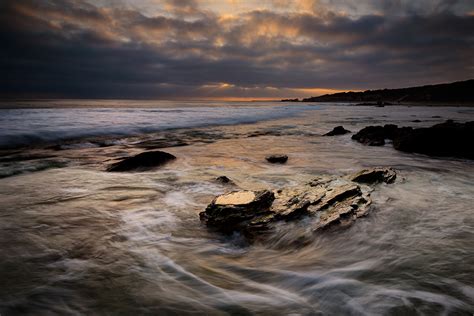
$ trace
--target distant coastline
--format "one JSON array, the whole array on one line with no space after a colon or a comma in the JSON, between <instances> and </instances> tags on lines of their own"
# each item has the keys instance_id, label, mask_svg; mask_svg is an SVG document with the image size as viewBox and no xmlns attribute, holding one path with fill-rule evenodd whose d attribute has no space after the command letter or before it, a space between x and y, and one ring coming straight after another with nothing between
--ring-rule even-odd
<instances>
[{"instance_id":1,"label":"distant coastline","mask_svg":"<svg viewBox=\"0 0 474 316\"><path fill-rule=\"evenodd\" d=\"M281 102L347 102L356 103L356 105L371 105L375 106L396 105L406 105L410 104L415 105L426 105L433 106L440 105L458 106L474 105L474 79L464 81L460 81L451 83L413 87L396 89L388 89L368 90L361 92L344 92L324 95L300 99L282 99Z\"/></svg>"}]
</instances>

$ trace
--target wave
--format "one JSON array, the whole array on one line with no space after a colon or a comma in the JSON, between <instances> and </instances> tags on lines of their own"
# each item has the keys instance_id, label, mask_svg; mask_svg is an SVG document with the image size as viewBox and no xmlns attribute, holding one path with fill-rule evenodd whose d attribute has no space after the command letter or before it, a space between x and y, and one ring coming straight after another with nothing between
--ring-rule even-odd
<instances>
[{"instance_id":1,"label":"wave","mask_svg":"<svg viewBox=\"0 0 474 316\"><path fill-rule=\"evenodd\" d=\"M305 105L280 106L274 103L273 105L239 106L224 104L220 107L212 106L169 108L57 108L27 109L4 109L0 118L0 149L7 149L90 137L103 136L130 136L170 129L201 127L215 125L231 125L249 123L295 116L305 111L317 109L319 106Z\"/></svg>"}]
</instances>

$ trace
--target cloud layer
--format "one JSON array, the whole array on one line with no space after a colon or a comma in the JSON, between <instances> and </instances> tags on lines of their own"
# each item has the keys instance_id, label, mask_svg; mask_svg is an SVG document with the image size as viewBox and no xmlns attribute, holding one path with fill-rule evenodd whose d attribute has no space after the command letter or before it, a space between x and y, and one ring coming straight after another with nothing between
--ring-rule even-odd
<instances>
[{"instance_id":1,"label":"cloud layer","mask_svg":"<svg viewBox=\"0 0 474 316\"><path fill-rule=\"evenodd\" d=\"M439 1L367 0L358 2L337 0L254 1L168 0L115 1L57 0L7 0L0 3L0 66L3 74L0 78L0 96L15 97L113 98L273 98L314 95L337 90L397 87L462 80L474 77L474 3L470 1Z\"/></svg>"}]
</instances>

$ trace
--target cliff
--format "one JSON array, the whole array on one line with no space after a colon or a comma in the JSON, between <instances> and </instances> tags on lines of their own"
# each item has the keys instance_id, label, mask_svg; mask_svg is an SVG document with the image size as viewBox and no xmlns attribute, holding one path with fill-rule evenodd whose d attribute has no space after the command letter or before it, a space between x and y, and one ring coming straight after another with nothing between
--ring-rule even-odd
<instances>
[{"instance_id":1,"label":"cliff","mask_svg":"<svg viewBox=\"0 0 474 316\"><path fill-rule=\"evenodd\" d=\"M441 102L445 102L474 103L474 79L444 84L430 85L415 87L396 89L367 90L362 92L347 92L330 94L302 99L302 102L375 102L389 104L387 103L410 102L430 102L434 103Z\"/></svg>"}]
</instances>

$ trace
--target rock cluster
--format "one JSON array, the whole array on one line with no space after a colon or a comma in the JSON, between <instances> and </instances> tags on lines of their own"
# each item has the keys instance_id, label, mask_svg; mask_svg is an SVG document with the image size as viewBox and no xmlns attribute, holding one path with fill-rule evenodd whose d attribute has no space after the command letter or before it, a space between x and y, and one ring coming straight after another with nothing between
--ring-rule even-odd
<instances>
[{"instance_id":1,"label":"rock cluster","mask_svg":"<svg viewBox=\"0 0 474 316\"><path fill-rule=\"evenodd\" d=\"M380 146L384 145L386 139L391 140L395 149L406 152L419 153L434 156L450 156L454 157L474 159L474 121L463 123L457 123L450 120L443 123L427 128L397 127L399 126L391 124L383 126L367 126L351 137L353 139L363 144L371 146Z\"/></svg>"},{"instance_id":2,"label":"rock cluster","mask_svg":"<svg viewBox=\"0 0 474 316\"><path fill-rule=\"evenodd\" d=\"M371 204L370 193L373 189L370 185L379 182L391 183L395 180L396 174L391 168L375 168L360 172L352 176L346 177L319 177L304 185L271 191L267 190L259 191L234 191L218 196L207 206L206 210L200 213L200 219L208 226L221 232L226 233L237 231L248 237L253 237L270 228L271 224L278 221L288 221L306 216L314 218L312 229L317 230L337 224L348 225L359 217L366 215Z\"/></svg>"}]
</instances>

